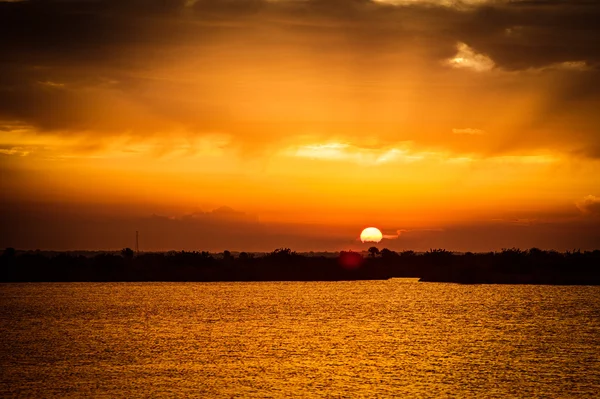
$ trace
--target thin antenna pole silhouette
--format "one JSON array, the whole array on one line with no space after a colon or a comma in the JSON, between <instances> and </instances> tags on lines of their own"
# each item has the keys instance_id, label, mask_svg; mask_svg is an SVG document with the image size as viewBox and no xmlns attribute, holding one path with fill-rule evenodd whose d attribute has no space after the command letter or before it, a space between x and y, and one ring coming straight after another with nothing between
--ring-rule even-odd
<instances>
[{"instance_id":1,"label":"thin antenna pole silhouette","mask_svg":"<svg viewBox=\"0 0 600 399\"><path fill-rule=\"evenodd\" d=\"M135 250L136 254L139 254L139 233L140 232L136 231L136 237Z\"/></svg>"}]
</instances>

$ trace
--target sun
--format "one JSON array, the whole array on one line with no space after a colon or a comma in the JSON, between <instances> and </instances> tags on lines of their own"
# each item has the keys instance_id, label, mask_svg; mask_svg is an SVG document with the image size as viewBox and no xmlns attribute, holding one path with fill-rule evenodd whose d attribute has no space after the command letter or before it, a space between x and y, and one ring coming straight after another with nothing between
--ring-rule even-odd
<instances>
[{"instance_id":1,"label":"sun","mask_svg":"<svg viewBox=\"0 0 600 399\"><path fill-rule=\"evenodd\" d=\"M368 227L363 230L360 235L360 238L363 243L368 242L373 242L377 243L381 241L383 237L383 236L380 230L374 227Z\"/></svg>"}]
</instances>

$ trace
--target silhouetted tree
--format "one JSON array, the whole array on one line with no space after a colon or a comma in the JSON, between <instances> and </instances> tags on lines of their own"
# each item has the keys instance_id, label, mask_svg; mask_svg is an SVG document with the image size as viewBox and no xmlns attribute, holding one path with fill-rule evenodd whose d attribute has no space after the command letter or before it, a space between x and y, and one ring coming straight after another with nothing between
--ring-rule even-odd
<instances>
[{"instance_id":1,"label":"silhouetted tree","mask_svg":"<svg viewBox=\"0 0 600 399\"><path fill-rule=\"evenodd\" d=\"M534 257L540 257L546 255L546 252L538 248L534 247L532 248L530 248L527 252L528 255Z\"/></svg>"},{"instance_id":2,"label":"silhouetted tree","mask_svg":"<svg viewBox=\"0 0 600 399\"><path fill-rule=\"evenodd\" d=\"M278 248L269 254L269 256L274 257L288 257L297 255L295 251L293 251L289 248Z\"/></svg>"},{"instance_id":3,"label":"silhouetted tree","mask_svg":"<svg viewBox=\"0 0 600 399\"><path fill-rule=\"evenodd\" d=\"M368 249L368 251L371 257L373 258L380 253L379 249L378 248L373 246Z\"/></svg>"},{"instance_id":4,"label":"silhouetted tree","mask_svg":"<svg viewBox=\"0 0 600 399\"><path fill-rule=\"evenodd\" d=\"M418 277L425 281L472 283L549 284L571 284L600 285L600 251L575 251L563 253L533 249L525 251L515 248L507 249L497 253L466 253L461 255L440 249L417 254L412 251L404 251L399 256L393 251L371 247L368 252L371 259L365 262L362 254L350 251L342 251L338 257L298 254L287 248L280 248L261 257L242 252L237 259L231 257L227 260L226 252L216 257L205 251L200 252L172 251L165 253L147 253L136 256L130 248L124 248L121 254L101 253L84 256L71 253L46 253L39 251L15 251L7 248L0 258L0 281L7 282L40 281L281 281L385 279L393 277ZM374 260L379 252L381 257Z\"/></svg>"},{"instance_id":5,"label":"silhouetted tree","mask_svg":"<svg viewBox=\"0 0 600 399\"><path fill-rule=\"evenodd\" d=\"M451 256L453 253L444 249L431 249L424 254L424 255L429 256L439 256L437 257L446 256Z\"/></svg>"},{"instance_id":6,"label":"silhouetted tree","mask_svg":"<svg viewBox=\"0 0 600 399\"><path fill-rule=\"evenodd\" d=\"M5 249L3 253L3 256L7 258L12 258L15 256L16 252L15 248L9 247Z\"/></svg>"},{"instance_id":7,"label":"silhouetted tree","mask_svg":"<svg viewBox=\"0 0 600 399\"><path fill-rule=\"evenodd\" d=\"M122 257L126 259L132 259L134 255L134 251L130 248L123 248L121 252Z\"/></svg>"},{"instance_id":8,"label":"silhouetted tree","mask_svg":"<svg viewBox=\"0 0 600 399\"><path fill-rule=\"evenodd\" d=\"M511 257L519 257L523 255L525 253L521 249L512 247L514 248L506 249L508 248L504 248L501 250L501 254L502 256Z\"/></svg>"},{"instance_id":9,"label":"silhouetted tree","mask_svg":"<svg viewBox=\"0 0 600 399\"><path fill-rule=\"evenodd\" d=\"M394 251L385 248L380 251L380 254L383 259L390 260L395 258L398 257L398 254Z\"/></svg>"}]
</instances>

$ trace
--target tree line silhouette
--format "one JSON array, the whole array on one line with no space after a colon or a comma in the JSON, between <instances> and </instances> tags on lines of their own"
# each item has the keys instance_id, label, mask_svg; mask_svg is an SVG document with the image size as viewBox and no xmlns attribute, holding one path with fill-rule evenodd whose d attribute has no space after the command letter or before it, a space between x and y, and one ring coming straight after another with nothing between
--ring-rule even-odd
<instances>
[{"instance_id":1,"label":"tree line silhouette","mask_svg":"<svg viewBox=\"0 0 600 399\"><path fill-rule=\"evenodd\" d=\"M269 253L260 255L243 252L235 255L228 251L217 254L201 251L173 251L161 253L136 253L128 247L119 253L99 253L88 256L75 253L43 253L39 251L18 252L12 248L7 248L0 257L0 282L65 282L70 281L93 282L137 281L320 281L386 279L397 277L413 277L430 282L600 285L600 250L556 252L537 249L522 250L515 248L486 253L455 253L441 249L435 249L422 253L411 251L396 252L385 248L370 247L366 256L359 252L345 251L328 256L300 254L288 248L281 248Z\"/></svg>"}]
</instances>

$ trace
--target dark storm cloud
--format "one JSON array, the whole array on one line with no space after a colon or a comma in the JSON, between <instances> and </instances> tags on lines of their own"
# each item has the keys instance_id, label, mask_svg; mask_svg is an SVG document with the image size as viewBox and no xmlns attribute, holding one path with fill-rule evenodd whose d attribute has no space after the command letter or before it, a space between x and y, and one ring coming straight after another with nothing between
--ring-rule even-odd
<instances>
[{"instance_id":1,"label":"dark storm cloud","mask_svg":"<svg viewBox=\"0 0 600 399\"><path fill-rule=\"evenodd\" d=\"M597 102L598 66L600 62L600 3L593 1L495 1L476 5L458 2L458 7L436 6L431 2L392 5L365 0L343 1L339 0L285 1L248 0L201 0L193 3L180 0L124 0L70 1L31 0L18 2L0 2L0 119L25 121L43 130L121 130L148 129L148 124L159 123L145 114L134 116L121 102L141 103L144 112L177 121L193 118L201 119L200 128L219 126L205 121L216 114L225 119L228 111L213 103L208 92L205 105L186 108L185 101L147 99L143 88L144 74L158 64L182 62L171 54L173 47L188 46L187 55L211 65L220 62L217 55L224 51L233 54L229 62L245 66L244 49L255 48L277 53L281 47L300 48L326 61L329 54L344 52L354 56L352 68L362 75L377 67L378 55L418 48L433 68L441 68L441 61L456 54L456 42L465 42L479 53L487 54L501 70L514 71L538 69L566 62L581 61L590 69L584 77L566 76L549 97L540 114L552 113L568 104ZM98 109L114 118L94 115L88 109ZM164 91L177 91L177 86L167 86ZM597 127L582 126L591 131Z\"/></svg>"},{"instance_id":2,"label":"dark storm cloud","mask_svg":"<svg viewBox=\"0 0 600 399\"><path fill-rule=\"evenodd\" d=\"M340 30L354 40L393 41L418 37L424 39L431 38L445 45L463 41L488 54L502 67L520 69L540 66L568 60L585 60L596 64L600 53L596 44L599 36L600 2L560 1L495 2L469 8L435 7L428 3L412 3L400 7L364 0L347 1L325 0L300 1L232 0L201 0L186 8L186 1L173 0L71 1L32 0L15 3L0 3L0 43L4 49L4 61L14 60L15 55L24 60L61 61L62 57L84 61L115 62L103 57L134 46L147 44L159 47L194 37L201 41L227 30L240 30L241 35L257 26L247 27L252 22L280 23L292 28L315 28ZM445 48L445 52L453 52L452 48ZM401 36L388 35L395 32Z\"/></svg>"},{"instance_id":3,"label":"dark storm cloud","mask_svg":"<svg viewBox=\"0 0 600 399\"><path fill-rule=\"evenodd\" d=\"M600 17L600 3L593 1L533 1L515 1L503 4L498 3L477 8L459 24L457 35L476 49L489 55L501 67L514 70L543 67L549 64L581 60L597 67L600 60L600 50L597 45L600 34L600 27L597 22Z\"/></svg>"}]
</instances>

